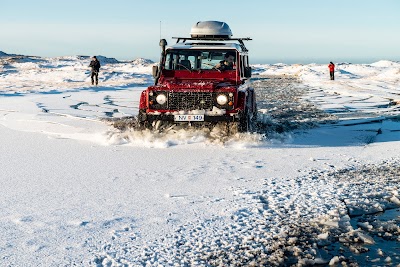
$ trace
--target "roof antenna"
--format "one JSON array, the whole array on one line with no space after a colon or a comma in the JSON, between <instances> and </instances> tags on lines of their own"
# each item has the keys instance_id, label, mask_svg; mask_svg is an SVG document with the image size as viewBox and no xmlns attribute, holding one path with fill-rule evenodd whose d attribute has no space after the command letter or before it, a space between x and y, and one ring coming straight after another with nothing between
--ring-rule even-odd
<instances>
[{"instance_id":1,"label":"roof antenna","mask_svg":"<svg viewBox=\"0 0 400 267\"><path fill-rule=\"evenodd\" d=\"M161 38L161 24L162 22L160 20L160 40Z\"/></svg>"}]
</instances>

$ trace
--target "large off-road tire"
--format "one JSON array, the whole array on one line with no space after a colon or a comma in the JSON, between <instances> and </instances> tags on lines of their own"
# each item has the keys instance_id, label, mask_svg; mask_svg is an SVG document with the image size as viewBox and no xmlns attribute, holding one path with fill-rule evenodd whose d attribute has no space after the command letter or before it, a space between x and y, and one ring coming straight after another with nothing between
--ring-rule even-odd
<instances>
[{"instance_id":1,"label":"large off-road tire","mask_svg":"<svg viewBox=\"0 0 400 267\"><path fill-rule=\"evenodd\" d=\"M255 126L257 119L257 113L256 111L252 113L248 111L247 107L244 111L239 114L238 131L243 133L244 132L254 132L256 131Z\"/></svg>"},{"instance_id":2,"label":"large off-road tire","mask_svg":"<svg viewBox=\"0 0 400 267\"><path fill-rule=\"evenodd\" d=\"M244 133L242 132L247 132L249 127L248 128L249 124L248 112L246 108L244 111L240 112L239 116L238 127L238 132Z\"/></svg>"},{"instance_id":3,"label":"large off-road tire","mask_svg":"<svg viewBox=\"0 0 400 267\"><path fill-rule=\"evenodd\" d=\"M147 119L147 115L145 111L143 110L139 110L137 117L137 123L139 127L141 130L148 129L152 129L152 123L150 123Z\"/></svg>"}]
</instances>

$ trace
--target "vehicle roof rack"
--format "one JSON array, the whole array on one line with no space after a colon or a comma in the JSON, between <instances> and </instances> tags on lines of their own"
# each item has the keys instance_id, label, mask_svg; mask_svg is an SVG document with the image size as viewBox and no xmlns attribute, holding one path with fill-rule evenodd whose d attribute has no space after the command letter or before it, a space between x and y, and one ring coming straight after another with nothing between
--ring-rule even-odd
<instances>
[{"instance_id":1,"label":"vehicle roof rack","mask_svg":"<svg viewBox=\"0 0 400 267\"><path fill-rule=\"evenodd\" d=\"M248 37L244 38L230 38L227 36L211 35L213 36L207 35L203 36L189 37L172 37L172 39L177 39L177 42L175 43L184 43L188 40L203 41L238 41L243 51L248 52L248 50L244 44L243 40L244 41L247 41L252 40L252 39Z\"/></svg>"}]
</instances>

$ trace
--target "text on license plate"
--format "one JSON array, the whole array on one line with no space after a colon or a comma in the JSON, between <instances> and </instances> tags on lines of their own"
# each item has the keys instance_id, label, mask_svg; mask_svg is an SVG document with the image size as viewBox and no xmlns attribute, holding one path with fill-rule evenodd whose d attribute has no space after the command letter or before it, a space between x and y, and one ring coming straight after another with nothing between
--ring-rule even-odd
<instances>
[{"instance_id":1,"label":"text on license plate","mask_svg":"<svg viewBox=\"0 0 400 267\"><path fill-rule=\"evenodd\" d=\"M182 122L187 121L204 121L204 115L174 115L174 121Z\"/></svg>"}]
</instances>

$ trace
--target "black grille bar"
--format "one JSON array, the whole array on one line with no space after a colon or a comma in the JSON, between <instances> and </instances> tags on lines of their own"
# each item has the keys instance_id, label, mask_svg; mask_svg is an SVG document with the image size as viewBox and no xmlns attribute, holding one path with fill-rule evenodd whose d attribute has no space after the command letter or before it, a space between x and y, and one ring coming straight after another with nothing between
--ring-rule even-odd
<instances>
[{"instance_id":1,"label":"black grille bar","mask_svg":"<svg viewBox=\"0 0 400 267\"><path fill-rule=\"evenodd\" d=\"M215 94L211 92L169 92L168 97L168 108L171 110L193 110L197 109L202 110L211 110L214 105Z\"/></svg>"}]
</instances>

